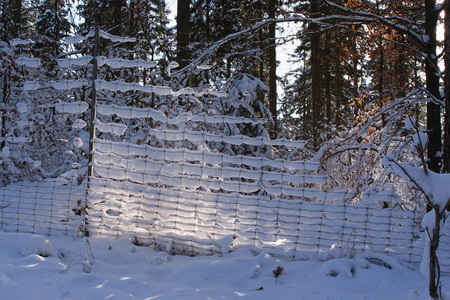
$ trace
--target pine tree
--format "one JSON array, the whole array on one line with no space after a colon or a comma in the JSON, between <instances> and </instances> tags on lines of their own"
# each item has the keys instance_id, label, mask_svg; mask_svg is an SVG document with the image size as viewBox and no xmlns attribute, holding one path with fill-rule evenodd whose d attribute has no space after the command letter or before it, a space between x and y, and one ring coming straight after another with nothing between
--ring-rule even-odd
<instances>
[{"instance_id":1,"label":"pine tree","mask_svg":"<svg viewBox=\"0 0 450 300\"><path fill-rule=\"evenodd\" d=\"M11 1L4 1L0 2L0 6L1 10L0 14L0 19L2 26L0 26L0 36L1 40L6 41L12 38L18 38L21 32L22 25L24 24L22 1L18 0L13 0Z\"/></svg>"},{"instance_id":2,"label":"pine tree","mask_svg":"<svg viewBox=\"0 0 450 300\"><path fill-rule=\"evenodd\" d=\"M45 0L39 7L38 18L35 24L36 31L34 39L36 40L33 47L33 52L34 56L40 58L47 72L55 72L55 68L57 65L55 60L63 50L61 43L62 39L70 34L71 29L71 25L68 19L68 8L64 0Z\"/></svg>"},{"instance_id":3,"label":"pine tree","mask_svg":"<svg viewBox=\"0 0 450 300\"><path fill-rule=\"evenodd\" d=\"M330 16L328 25L319 27L312 23L297 34L303 40L296 52L300 68L294 73L296 84L291 84L291 79L286 79L287 97L282 103L283 115L288 116L286 122L303 124L302 132L297 134L311 141L316 149L327 139L332 137L338 131L353 126L354 122L362 122L378 111L387 103L402 96L417 85L417 75L416 48L404 33L377 22L369 22L363 26L356 22L347 26L335 26L336 21L332 17L340 14L351 18L348 11L338 9L333 6L311 2L311 6L307 5L299 5L297 9L302 12L324 17ZM398 16L404 18L420 17L418 7L411 1L393 1L386 4L354 0L342 2L343 7L388 17ZM292 117L293 112L299 118ZM290 101L295 107L290 107ZM340 1L333 1L338 5ZM313 9L313 4L318 4Z\"/></svg>"},{"instance_id":4,"label":"pine tree","mask_svg":"<svg viewBox=\"0 0 450 300\"><path fill-rule=\"evenodd\" d=\"M266 26L253 31L244 36L239 36L223 45L211 56L209 63L214 67L209 73L209 77L203 79L204 81L231 78L240 76L244 73L262 80L267 87L268 93L261 93L260 96L265 106L270 107L270 112L267 116L271 122L275 121L277 116L277 82L276 69L277 65L276 56L276 26L274 22ZM279 16L280 8L284 1L242 1L238 2L218 0L214 1L199 0L193 1L192 8L190 47L194 58L202 54L205 49L227 36L249 28L257 22L268 19L274 19ZM272 136L276 136L276 127L272 123L271 128Z\"/></svg>"},{"instance_id":5,"label":"pine tree","mask_svg":"<svg viewBox=\"0 0 450 300\"><path fill-rule=\"evenodd\" d=\"M297 68L288 73L287 77L283 80L285 88L285 97L281 101L281 111L284 123L283 128L292 127L286 134L292 137L305 139L311 141L311 145L316 149L327 139L331 137L330 133L340 126L344 128L349 125L353 112L349 106L348 101L356 92L359 76L356 70L359 60L356 55L352 56L345 53L356 46L354 35L338 27L331 26L322 29L314 23L304 25L297 35L301 42L295 51L293 62ZM296 10L312 17L326 16L334 13L332 9L313 1L311 4L302 3L296 7Z\"/></svg>"}]
</instances>

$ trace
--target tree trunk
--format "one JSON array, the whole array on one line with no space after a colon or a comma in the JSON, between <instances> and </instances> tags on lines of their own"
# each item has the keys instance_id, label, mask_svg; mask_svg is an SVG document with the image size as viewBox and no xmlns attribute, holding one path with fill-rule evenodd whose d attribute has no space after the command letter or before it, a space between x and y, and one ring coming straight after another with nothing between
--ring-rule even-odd
<instances>
[{"instance_id":1,"label":"tree trunk","mask_svg":"<svg viewBox=\"0 0 450 300\"><path fill-rule=\"evenodd\" d=\"M343 115L345 112L344 106L348 105L345 100L344 92L342 87L344 86L343 77L343 71L341 65L342 60L340 50L336 48L336 56L334 68L335 70L335 79L334 86L336 95L335 100L335 106L334 111L330 113L337 127L340 125L344 124L343 119ZM339 29L336 27L334 36L336 37L340 35ZM350 76L353 77L353 70L350 71Z\"/></svg>"},{"instance_id":2,"label":"tree trunk","mask_svg":"<svg viewBox=\"0 0 450 300\"><path fill-rule=\"evenodd\" d=\"M318 25L311 23L309 30L311 33L311 82L312 104L312 123L314 132L313 135L313 146L318 149L320 140L319 139L321 127L320 125L321 117L321 112L323 108L323 104L321 88L321 75L320 52L320 33L318 30ZM318 0L311 0L311 17L314 18L319 16L319 9Z\"/></svg>"},{"instance_id":3,"label":"tree trunk","mask_svg":"<svg viewBox=\"0 0 450 300\"><path fill-rule=\"evenodd\" d=\"M438 99L440 98L439 87L439 81L437 65L436 50L436 29L438 18L438 11L435 10L436 0L425 0L425 7L426 12L425 31L429 38L429 41L426 46L427 55L426 64L426 86L429 93ZM437 104L429 102L427 105L427 127L429 140L427 149L429 162L428 163L428 168L433 171L439 173L441 165L441 159L440 155L441 149L441 131L440 110L440 106Z\"/></svg>"},{"instance_id":4,"label":"tree trunk","mask_svg":"<svg viewBox=\"0 0 450 300\"><path fill-rule=\"evenodd\" d=\"M9 75L10 71L6 69L4 72L3 85L2 93L3 91L2 100L2 104L6 106L9 86L9 81L10 77ZM1 119L1 128L0 135L1 139L0 146L3 149L5 147L6 143L5 144L6 130L5 126L6 122L6 114L4 111L0 111Z\"/></svg>"},{"instance_id":5,"label":"tree trunk","mask_svg":"<svg viewBox=\"0 0 450 300\"><path fill-rule=\"evenodd\" d=\"M444 25L445 32L444 43L445 44L444 51L445 73L444 79L445 91L445 99L444 128L444 147L443 151L444 155L443 162L443 171L446 173L450 173L450 0L445 0L444 5L445 18Z\"/></svg>"},{"instance_id":6,"label":"tree trunk","mask_svg":"<svg viewBox=\"0 0 450 300\"><path fill-rule=\"evenodd\" d=\"M380 110L384 104L384 97L383 93L384 89L383 83L384 85L384 55L382 39L380 37L379 44L379 57L378 76L378 88L379 106Z\"/></svg>"},{"instance_id":7,"label":"tree trunk","mask_svg":"<svg viewBox=\"0 0 450 300\"><path fill-rule=\"evenodd\" d=\"M331 110L332 102L332 91L331 87L332 83L332 78L331 74L332 70L331 66L332 66L330 58L327 58L324 64L324 68L322 70L324 78L325 94L324 98L325 102L326 114L326 122L330 124L332 121L332 114ZM325 39L324 43L327 45L332 41L334 37L333 36L332 37L330 32L329 32L324 35ZM343 88L342 86L337 89L339 89ZM330 55L331 57L334 55ZM337 58L336 56L336 60L337 62ZM336 78L336 74L335 72L335 76Z\"/></svg>"},{"instance_id":8,"label":"tree trunk","mask_svg":"<svg viewBox=\"0 0 450 300\"><path fill-rule=\"evenodd\" d=\"M440 269L439 262L437 255L437 251L439 246L440 240L440 225L443 215L440 211L440 207L435 204L433 213L435 214L435 223L432 232L426 232L429 236L430 240L429 251L430 251L429 256L430 262L429 269L430 267L429 290L429 295L434 299L441 299Z\"/></svg>"},{"instance_id":9,"label":"tree trunk","mask_svg":"<svg viewBox=\"0 0 450 300\"><path fill-rule=\"evenodd\" d=\"M177 11L177 62L181 68L186 66L189 62L190 55L188 47L189 47L190 22L190 0L178 0Z\"/></svg>"},{"instance_id":10,"label":"tree trunk","mask_svg":"<svg viewBox=\"0 0 450 300\"><path fill-rule=\"evenodd\" d=\"M113 16L112 23L113 29L112 27L111 33L119 36L123 34L122 30L123 28L124 15L123 13L126 6L126 2L123 0L114 0L112 1L113 11Z\"/></svg>"},{"instance_id":11,"label":"tree trunk","mask_svg":"<svg viewBox=\"0 0 450 300\"><path fill-rule=\"evenodd\" d=\"M13 10L12 14L13 18L12 17L15 26L17 37L20 32L20 28L22 23L22 1L18 0L14 0L13 3Z\"/></svg>"},{"instance_id":12,"label":"tree trunk","mask_svg":"<svg viewBox=\"0 0 450 300\"><path fill-rule=\"evenodd\" d=\"M269 26L269 46L268 50L269 72L269 109L272 116L274 122L273 127L271 131L271 137L276 139L278 130L277 125L277 79L276 70L277 66L276 57L276 24L272 22ZM276 19L276 0L270 0L269 3L268 15L270 19Z\"/></svg>"}]
</instances>

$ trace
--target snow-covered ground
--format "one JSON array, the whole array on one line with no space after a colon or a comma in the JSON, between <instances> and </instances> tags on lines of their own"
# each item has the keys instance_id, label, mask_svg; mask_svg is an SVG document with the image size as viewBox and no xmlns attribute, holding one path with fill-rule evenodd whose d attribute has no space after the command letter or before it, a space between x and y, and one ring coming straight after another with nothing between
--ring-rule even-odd
<instances>
[{"instance_id":1,"label":"snow-covered ground","mask_svg":"<svg viewBox=\"0 0 450 300\"><path fill-rule=\"evenodd\" d=\"M174 256L145 247L138 247L132 244L129 238L113 240L95 238L87 239L50 236L52 237L15 233L5 233L0 231L0 299L219 299L406 299L420 299L412 295L411 289L417 289L422 299L426 299L426 280L414 266L402 264L386 256L360 256L352 259L344 258L323 261L313 257L306 260L288 261L276 258L264 253L256 253L247 248L242 248L225 255L205 256L198 257ZM446 277L443 281L445 291L450 291L450 278ZM279 267L283 269L275 279L274 272Z\"/></svg>"}]
</instances>

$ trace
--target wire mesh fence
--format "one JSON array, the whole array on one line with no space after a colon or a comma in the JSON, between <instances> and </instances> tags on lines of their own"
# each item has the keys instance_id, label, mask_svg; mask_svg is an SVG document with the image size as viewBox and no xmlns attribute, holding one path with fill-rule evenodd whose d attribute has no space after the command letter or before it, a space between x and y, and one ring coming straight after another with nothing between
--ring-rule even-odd
<instances>
[{"instance_id":1,"label":"wire mesh fence","mask_svg":"<svg viewBox=\"0 0 450 300\"><path fill-rule=\"evenodd\" d=\"M14 183L0 188L0 229L10 232L21 232L51 235L55 234L78 235L80 227L84 222L84 218L76 210L85 204L86 194L86 184L71 183L59 180L51 180L53 181L33 182L24 182Z\"/></svg>"},{"instance_id":2,"label":"wire mesh fence","mask_svg":"<svg viewBox=\"0 0 450 300\"><path fill-rule=\"evenodd\" d=\"M80 230L92 237L102 236L115 237L130 235L139 243L177 253L192 255L229 252L230 247L250 246L290 258L301 256L306 252L351 256L359 252L387 253L408 262L417 263L421 261L424 244L420 224L422 216L420 212L395 209L380 209L370 204L370 200L394 201L394 194L365 194L366 203L348 204L350 195L345 192L325 193L320 188L328 178L317 173L318 162L287 158L304 146L303 142L284 140L271 140L254 132L263 122L248 118L182 113L173 118L155 109L112 105L95 105L94 95L91 107L95 109L90 126L93 131L91 142L92 173L87 184L54 181L14 183L0 189L0 230L46 234L78 234ZM99 81L94 74L93 80L70 80L49 83L56 90L66 90L92 85L95 91L123 92L138 91L158 97L188 95L198 97L209 94L219 97L227 96L217 91L202 91L186 88L177 91L165 86L148 86L132 83ZM156 66L154 62L121 60L87 56L57 60L60 67L87 66L91 60L100 66L104 64L114 68L137 67L144 68ZM446 222L439 248L441 271L450 274L450 243L449 226ZM55 110L61 113L84 113L88 108L87 102L55 104ZM97 31L96 35L115 41L127 41L122 38ZM24 90L37 90L39 82L25 82ZM94 36L92 32L85 36L65 41L71 43ZM31 67L35 61L25 63Z\"/></svg>"},{"instance_id":3,"label":"wire mesh fence","mask_svg":"<svg viewBox=\"0 0 450 300\"><path fill-rule=\"evenodd\" d=\"M212 151L197 146L206 141L217 144L248 145L261 148L268 146L289 151L302 147L304 143L280 140L275 141L241 136L230 136L201 131L194 132L186 129L186 122L243 122L237 118L185 116L171 120L155 110L109 106L99 108L99 112L118 115L124 119L140 117L158 119L161 129L153 129L148 132L156 142L145 144L112 141L98 138L93 141L93 175L90 179L90 191L88 197L89 214L87 228L90 236L119 237L125 235L134 236L135 242L178 253L191 255L221 253L228 252L230 248L248 245L284 256L293 258L305 252L326 253L351 256L359 252L385 253L413 263L420 263L423 252L423 233L420 225L422 214L417 211L403 211L399 209L381 209L369 204L371 200L393 201L396 196L392 194L365 194L366 202L352 205L348 204L350 196L345 192L324 193L320 188L327 178L316 173L318 163L313 161L293 161L262 155L258 157ZM444 273L450 262L450 238L445 229L440 248ZM109 133L117 132L114 128L121 127L124 134L127 125L110 123L97 130Z\"/></svg>"},{"instance_id":4,"label":"wire mesh fence","mask_svg":"<svg viewBox=\"0 0 450 300\"><path fill-rule=\"evenodd\" d=\"M55 180L51 181L14 183L0 188L0 229L6 231L75 235L85 229L90 236L120 237L124 235L133 236L136 242L177 253L190 255L224 253L232 247L249 246L289 258L301 257L306 252L351 256L359 252L386 253L405 261L419 264L422 258L424 233L420 228L422 213L414 210L380 209L366 202L352 205L348 204L349 195L345 192L325 193L319 189L326 178L315 173L318 165L313 161L291 161L265 156L234 155L186 147L166 147L167 143L160 142L158 147L127 142L116 142L106 139L94 139L94 175L90 178L88 194L86 184L81 184L75 179L71 182ZM439 249L442 274L450 274L450 243L448 221L444 226ZM366 199L391 201L394 194L366 194ZM178 132L180 140L189 140L190 135ZM85 221L82 211L87 203L89 215ZM216 134L214 139L227 142L226 138ZM167 140L176 141L171 135ZM291 141L289 147L296 146Z\"/></svg>"}]
</instances>

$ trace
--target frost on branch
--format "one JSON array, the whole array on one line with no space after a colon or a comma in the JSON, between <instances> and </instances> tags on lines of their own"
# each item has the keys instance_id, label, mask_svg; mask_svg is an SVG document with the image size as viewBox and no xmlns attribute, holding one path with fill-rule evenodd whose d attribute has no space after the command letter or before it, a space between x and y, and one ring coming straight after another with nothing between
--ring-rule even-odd
<instances>
[{"instance_id":1,"label":"frost on branch","mask_svg":"<svg viewBox=\"0 0 450 300\"><path fill-rule=\"evenodd\" d=\"M407 181L411 182L423 192L432 205L435 205L439 207L439 213L441 213L446 207L450 199L450 185L448 184L450 181L450 174L440 174L427 170L427 173L424 172L424 169L396 162L392 157L386 156L383 160L383 164L386 166L390 166L394 171L397 174Z\"/></svg>"},{"instance_id":2,"label":"frost on branch","mask_svg":"<svg viewBox=\"0 0 450 300\"><path fill-rule=\"evenodd\" d=\"M440 231L443 226L443 222L450 199L450 187L448 183L450 179L450 174L438 174L424 168L420 168L398 162L387 154L383 160L383 165L392 167L393 171L419 189L424 195L429 211L423 218L422 225L425 231L425 242L423 258L421 266L421 272L427 277L429 294L433 299L442 299L441 290L442 284L440 280L440 266L437 252L440 240ZM423 161L424 151L419 151Z\"/></svg>"}]
</instances>

